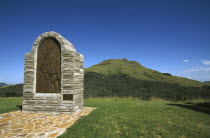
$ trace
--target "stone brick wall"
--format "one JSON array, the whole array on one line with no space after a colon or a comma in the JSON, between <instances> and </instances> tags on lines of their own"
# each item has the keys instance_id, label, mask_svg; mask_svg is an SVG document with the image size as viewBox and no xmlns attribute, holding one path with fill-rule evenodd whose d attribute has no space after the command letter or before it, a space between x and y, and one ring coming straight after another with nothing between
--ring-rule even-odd
<instances>
[{"instance_id":1,"label":"stone brick wall","mask_svg":"<svg viewBox=\"0 0 210 138\"><path fill-rule=\"evenodd\" d=\"M39 36L35 41L31 51L25 55L24 79L23 98L23 112L27 112L50 113L60 113L71 114L76 112L83 108L83 99L84 77L84 56L76 52L76 51L73 45L59 34L55 32L46 32ZM53 38L57 40L60 44L61 50L61 89L60 93L36 93L36 77L37 57L38 47L42 40L47 38Z\"/></svg>"}]
</instances>

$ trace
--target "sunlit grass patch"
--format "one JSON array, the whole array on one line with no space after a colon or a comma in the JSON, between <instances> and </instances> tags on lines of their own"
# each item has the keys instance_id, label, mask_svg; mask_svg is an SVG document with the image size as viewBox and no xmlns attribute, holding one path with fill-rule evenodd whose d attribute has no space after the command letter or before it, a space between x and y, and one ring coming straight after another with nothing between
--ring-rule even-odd
<instances>
[{"instance_id":1,"label":"sunlit grass patch","mask_svg":"<svg viewBox=\"0 0 210 138\"><path fill-rule=\"evenodd\" d=\"M20 110L20 108L18 106L22 105L22 97L13 97L9 98L0 98L0 113L10 112L11 111Z\"/></svg>"},{"instance_id":2,"label":"sunlit grass patch","mask_svg":"<svg viewBox=\"0 0 210 138\"><path fill-rule=\"evenodd\" d=\"M130 97L128 98L110 97L108 98L90 98L85 101L85 106L92 107L96 107L97 109L87 116L83 117L76 123L71 127L60 137L91 137L89 138L96 137L104 138L109 137L210 137L210 132L207 130L210 130L210 116L206 113L185 108L175 105L177 104L169 101L155 99L147 101L142 101L142 100Z\"/></svg>"}]
</instances>

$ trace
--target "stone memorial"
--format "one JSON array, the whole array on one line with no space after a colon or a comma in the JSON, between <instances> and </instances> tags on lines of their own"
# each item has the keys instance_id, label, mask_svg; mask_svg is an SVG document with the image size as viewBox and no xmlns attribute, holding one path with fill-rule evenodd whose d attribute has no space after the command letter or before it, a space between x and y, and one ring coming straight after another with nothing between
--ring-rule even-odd
<instances>
[{"instance_id":1,"label":"stone memorial","mask_svg":"<svg viewBox=\"0 0 210 138\"><path fill-rule=\"evenodd\" d=\"M76 52L74 46L67 40L59 34L55 32L46 32L39 36L35 41L32 48L32 51L25 55L24 79L23 96L23 103L22 110L23 112L38 113L52 113L73 114L83 109L83 97L84 69L83 64L84 60L84 56Z\"/></svg>"}]
</instances>

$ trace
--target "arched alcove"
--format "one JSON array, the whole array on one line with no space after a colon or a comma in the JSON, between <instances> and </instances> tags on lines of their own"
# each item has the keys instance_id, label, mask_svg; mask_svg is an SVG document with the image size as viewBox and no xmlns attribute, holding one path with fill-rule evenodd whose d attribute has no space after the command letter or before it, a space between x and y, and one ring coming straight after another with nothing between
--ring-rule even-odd
<instances>
[{"instance_id":1,"label":"arched alcove","mask_svg":"<svg viewBox=\"0 0 210 138\"><path fill-rule=\"evenodd\" d=\"M59 42L54 38L44 38L46 39L42 40L38 47L37 54L37 63L36 72L37 70L36 77L36 93L60 93L61 91L61 48Z\"/></svg>"}]
</instances>

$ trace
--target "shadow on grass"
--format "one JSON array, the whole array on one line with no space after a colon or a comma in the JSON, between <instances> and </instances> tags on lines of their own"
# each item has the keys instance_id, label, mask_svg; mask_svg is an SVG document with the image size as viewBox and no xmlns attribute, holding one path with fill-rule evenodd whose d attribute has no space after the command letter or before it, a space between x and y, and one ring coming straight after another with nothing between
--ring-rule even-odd
<instances>
[{"instance_id":1,"label":"shadow on grass","mask_svg":"<svg viewBox=\"0 0 210 138\"><path fill-rule=\"evenodd\" d=\"M206 102L208 103L204 103L192 104L166 104L168 105L177 106L189 109L199 112L202 112L207 114L210 115L210 102Z\"/></svg>"},{"instance_id":2,"label":"shadow on grass","mask_svg":"<svg viewBox=\"0 0 210 138\"><path fill-rule=\"evenodd\" d=\"M19 108L22 112L22 105L18 105L15 107L19 107Z\"/></svg>"}]
</instances>

